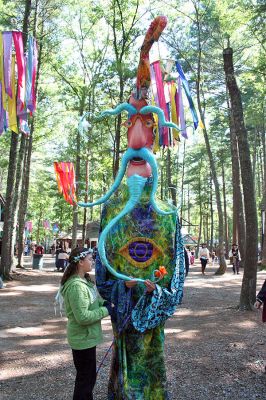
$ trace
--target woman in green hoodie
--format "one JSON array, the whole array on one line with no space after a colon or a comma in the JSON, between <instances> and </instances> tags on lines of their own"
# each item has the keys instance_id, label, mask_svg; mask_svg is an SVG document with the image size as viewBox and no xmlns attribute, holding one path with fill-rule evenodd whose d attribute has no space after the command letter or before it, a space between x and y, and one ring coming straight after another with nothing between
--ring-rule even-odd
<instances>
[{"instance_id":1,"label":"woman in green hoodie","mask_svg":"<svg viewBox=\"0 0 266 400\"><path fill-rule=\"evenodd\" d=\"M75 248L71 253L69 259L69 264L63 275L61 282L61 293L64 299L66 315L68 319L67 326L67 338L72 351L74 363L77 372L76 376L73 400L92 400L93 396L92 392L96 381L96 345L102 341L101 319L112 313L112 306L101 298L98 293L88 274L92 268L93 258L92 249Z\"/></svg>"}]
</instances>

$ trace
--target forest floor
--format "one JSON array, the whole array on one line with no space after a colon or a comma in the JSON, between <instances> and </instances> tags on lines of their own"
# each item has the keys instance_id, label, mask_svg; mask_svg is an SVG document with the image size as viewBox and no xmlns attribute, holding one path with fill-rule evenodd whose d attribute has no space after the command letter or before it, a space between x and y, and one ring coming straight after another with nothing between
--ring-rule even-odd
<instances>
[{"instance_id":1,"label":"forest floor","mask_svg":"<svg viewBox=\"0 0 266 400\"><path fill-rule=\"evenodd\" d=\"M207 266L207 275L202 277L198 263L190 268L190 273L186 281L183 304L166 324L165 334L166 338L165 350L170 400L221 400L258 399L262 400L266 398L266 377L262 360L266 358L266 323L263 327L260 312L241 312L237 310L240 293L242 274L233 276L231 265L223 276L213 275L218 266ZM54 271L54 260L49 256L45 256L44 270L30 270L30 259L25 270L18 270L13 276L14 280L7 283L5 288L0 291L0 400L71 400L75 374L70 351L65 337L66 319L55 315L53 301L62 274ZM107 385L110 360L109 356L99 374L95 389L95 400L106 400ZM97 349L98 353L97 358L101 360L112 340L112 330L109 318L103 320L104 342ZM258 272L258 289L266 277L264 272Z\"/></svg>"}]
</instances>

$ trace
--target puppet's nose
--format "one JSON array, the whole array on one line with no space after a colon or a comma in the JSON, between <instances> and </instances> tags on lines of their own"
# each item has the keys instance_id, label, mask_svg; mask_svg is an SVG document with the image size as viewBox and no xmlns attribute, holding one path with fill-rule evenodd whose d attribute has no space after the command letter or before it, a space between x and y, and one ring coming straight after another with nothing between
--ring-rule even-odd
<instances>
[{"instance_id":1,"label":"puppet's nose","mask_svg":"<svg viewBox=\"0 0 266 400\"><path fill-rule=\"evenodd\" d=\"M128 134L128 147L135 149L139 149L145 147L146 143L146 137L145 133L143 129L143 125L141 120L139 119L138 118L135 122L135 124L129 129Z\"/></svg>"}]
</instances>

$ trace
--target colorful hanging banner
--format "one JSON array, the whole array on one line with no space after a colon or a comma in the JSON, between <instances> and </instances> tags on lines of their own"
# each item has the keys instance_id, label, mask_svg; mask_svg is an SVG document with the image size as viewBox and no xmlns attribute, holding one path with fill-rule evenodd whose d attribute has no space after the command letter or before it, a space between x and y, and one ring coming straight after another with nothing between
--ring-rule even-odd
<instances>
[{"instance_id":1,"label":"colorful hanging banner","mask_svg":"<svg viewBox=\"0 0 266 400\"><path fill-rule=\"evenodd\" d=\"M176 68L182 81L182 84L186 94L189 104L192 116L195 129L197 129L199 121L198 118L197 114L192 98L189 87L188 82L185 76L182 68L180 64L176 60Z\"/></svg>"},{"instance_id":2,"label":"colorful hanging banner","mask_svg":"<svg viewBox=\"0 0 266 400\"><path fill-rule=\"evenodd\" d=\"M31 233L33 229L33 225L32 221L27 221L25 224L25 230Z\"/></svg>"},{"instance_id":3,"label":"colorful hanging banner","mask_svg":"<svg viewBox=\"0 0 266 400\"><path fill-rule=\"evenodd\" d=\"M181 131L181 135L185 138L187 139L188 138L186 129L186 125L184 109L183 102L182 93L182 89L181 80L179 76L178 79L178 96L179 114Z\"/></svg>"},{"instance_id":4,"label":"colorful hanging banner","mask_svg":"<svg viewBox=\"0 0 266 400\"><path fill-rule=\"evenodd\" d=\"M28 122L28 114L32 114L36 109L36 92L37 56L37 47L36 40L30 36L28 39L28 52L24 55L23 36L22 32L14 31L6 32L0 33L0 94L1 98L0 105L0 134L8 128L17 133L20 131L26 134L30 133ZM15 53L12 55L12 49L15 49Z\"/></svg>"},{"instance_id":5,"label":"colorful hanging banner","mask_svg":"<svg viewBox=\"0 0 266 400\"><path fill-rule=\"evenodd\" d=\"M45 220L44 219L43 224L44 229L49 230L51 229L50 224L51 223L47 220Z\"/></svg>"},{"instance_id":6,"label":"colorful hanging banner","mask_svg":"<svg viewBox=\"0 0 266 400\"><path fill-rule=\"evenodd\" d=\"M151 64L151 71L152 69L151 77L154 78L156 86L156 93L155 101L156 103L156 97L158 102L156 105L162 109L166 118L166 120L169 120L168 110L167 109L164 91L164 87L161 69L160 65L160 61L155 61L155 62ZM167 146L169 145L169 129L166 127L160 127L160 123L159 125L160 139L160 145ZM152 87L154 88L154 83Z\"/></svg>"},{"instance_id":7,"label":"colorful hanging banner","mask_svg":"<svg viewBox=\"0 0 266 400\"><path fill-rule=\"evenodd\" d=\"M3 51L4 59L3 63L4 67L4 75L5 89L8 96L12 98L11 79L11 73L12 53L12 32L3 32Z\"/></svg>"},{"instance_id":8,"label":"colorful hanging banner","mask_svg":"<svg viewBox=\"0 0 266 400\"><path fill-rule=\"evenodd\" d=\"M55 234L59 232L59 227L57 223L53 224L52 230L54 234L55 232Z\"/></svg>"},{"instance_id":9,"label":"colorful hanging banner","mask_svg":"<svg viewBox=\"0 0 266 400\"><path fill-rule=\"evenodd\" d=\"M189 105L193 120L194 127L196 130L200 123L197 114L190 92L188 82L180 65L177 61L175 63L177 71L179 75L177 79L171 78L171 69L175 62L167 62L166 71L162 71L160 61L154 61L150 67L151 80L152 98L154 103L163 110L166 119L170 120L178 126L180 126L180 130L181 134L184 138L188 138L187 131L187 126L183 98L183 89L184 89ZM159 126L155 133L156 133L155 141L156 145L154 151L158 151L158 144L161 146L166 146L175 145L180 140L178 131L174 129L163 128Z\"/></svg>"},{"instance_id":10,"label":"colorful hanging banner","mask_svg":"<svg viewBox=\"0 0 266 400\"><path fill-rule=\"evenodd\" d=\"M17 118L17 112L16 97L15 68L15 56L12 56L11 78L11 89L12 97L8 97L8 111L9 123L8 125L11 130L17 133L18 133Z\"/></svg>"},{"instance_id":11,"label":"colorful hanging banner","mask_svg":"<svg viewBox=\"0 0 266 400\"><path fill-rule=\"evenodd\" d=\"M17 86L18 84L17 101L17 109L19 113L24 108L25 100L25 88L26 76L25 72L26 72L25 64L24 51L23 40L23 36L22 32L18 32L14 31L12 33L16 52L17 68L18 79Z\"/></svg>"},{"instance_id":12,"label":"colorful hanging banner","mask_svg":"<svg viewBox=\"0 0 266 400\"><path fill-rule=\"evenodd\" d=\"M74 200L76 203L76 195L75 172L73 163L69 162L54 162L54 167L56 178L58 185L59 192L62 193L65 199L69 204L74 205Z\"/></svg>"}]
</instances>

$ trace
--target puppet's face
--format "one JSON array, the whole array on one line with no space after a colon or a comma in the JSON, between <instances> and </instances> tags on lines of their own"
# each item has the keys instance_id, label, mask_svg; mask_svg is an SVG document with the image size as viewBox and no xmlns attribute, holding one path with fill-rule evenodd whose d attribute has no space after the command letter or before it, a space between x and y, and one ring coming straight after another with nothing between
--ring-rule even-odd
<instances>
[{"instance_id":1,"label":"puppet's face","mask_svg":"<svg viewBox=\"0 0 266 400\"><path fill-rule=\"evenodd\" d=\"M154 139L153 134L153 129L155 125L152 114L142 114L138 113L133 115L123 124L128 130L128 147L137 150L144 148L152 149ZM137 158L130 161L127 173L128 177L134 174L140 175L144 177L149 177L151 174L151 169L149 164L144 160ZM148 105L145 99L136 100L133 96L131 96L129 102L132 105L138 110Z\"/></svg>"}]
</instances>

